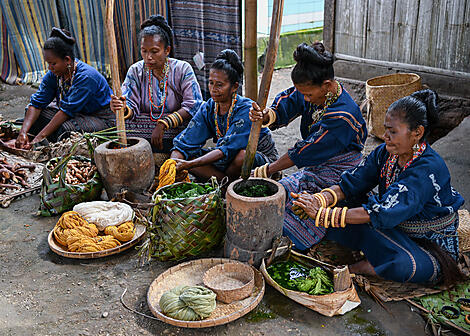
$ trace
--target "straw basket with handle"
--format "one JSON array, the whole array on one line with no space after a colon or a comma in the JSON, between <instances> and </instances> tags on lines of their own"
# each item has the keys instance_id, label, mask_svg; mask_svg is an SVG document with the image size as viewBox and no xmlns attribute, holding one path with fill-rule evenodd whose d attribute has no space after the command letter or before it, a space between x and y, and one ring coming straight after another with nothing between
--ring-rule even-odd
<instances>
[{"instance_id":1,"label":"straw basket with handle","mask_svg":"<svg viewBox=\"0 0 470 336\"><path fill-rule=\"evenodd\" d=\"M409 95L416 91L421 90L422 86L420 76L413 73L398 73L372 78L366 81L367 120L369 129L369 133L383 140L384 128L384 119L388 108L392 103L401 98Z\"/></svg>"}]
</instances>

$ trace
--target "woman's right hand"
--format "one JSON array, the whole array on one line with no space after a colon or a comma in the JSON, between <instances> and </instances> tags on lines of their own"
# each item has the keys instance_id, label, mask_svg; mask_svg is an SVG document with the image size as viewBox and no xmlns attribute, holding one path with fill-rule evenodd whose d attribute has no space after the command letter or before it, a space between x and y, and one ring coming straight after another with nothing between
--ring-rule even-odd
<instances>
[{"instance_id":1,"label":"woman's right hand","mask_svg":"<svg viewBox=\"0 0 470 336\"><path fill-rule=\"evenodd\" d=\"M249 117L252 122L256 122L260 120L263 120L263 124L269 122L268 108L266 108L262 111L258 104L256 102L252 102L252 107L249 112Z\"/></svg>"},{"instance_id":2,"label":"woman's right hand","mask_svg":"<svg viewBox=\"0 0 470 336\"><path fill-rule=\"evenodd\" d=\"M118 97L114 95L111 95L110 107L113 112L116 113L121 110L124 106L126 98L121 96L122 97Z\"/></svg>"},{"instance_id":3,"label":"woman's right hand","mask_svg":"<svg viewBox=\"0 0 470 336\"><path fill-rule=\"evenodd\" d=\"M29 149L30 147L29 141L28 137L26 133L20 132L17 138L15 143L15 147L21 149Z\"/></svg>"}]
</instances>

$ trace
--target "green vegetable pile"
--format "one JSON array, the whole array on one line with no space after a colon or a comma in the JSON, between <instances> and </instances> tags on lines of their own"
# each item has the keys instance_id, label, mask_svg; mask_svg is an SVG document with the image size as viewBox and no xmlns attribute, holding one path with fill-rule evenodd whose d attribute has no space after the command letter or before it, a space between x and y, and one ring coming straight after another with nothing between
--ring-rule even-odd
<instances>
[{"instance_id":1,"label":"green vegetable pile","mask_svg":"<svg viewBox=\"0 0 470 336\"><path fill-rule=\"evenodd\" d=\"M190 198L199 196L211 193L216 190L212 185L208 183L204 185L193 183L182 183L162 189L158 192L163 198L168 199Z\"/></svg>"},{"instance_id":2,"label":"green vegetable pile","mask_svg":"<svg viewBox=\"0 0 470 336\"><path fill-rule=\"evenodd\" d=\"M269 188L268 186L259 184L261 185L254 185L245 187L238 191L237 193L242 196L249 197L265 197L270 196L273 194Z\"/></svg>"},{"instance_id":3,"label":"green vegetable pile","mask_svg":"<svg viewBox=\"0 0 470 336\"><path fill-rule=\"evenodd\" d=\"M315 267L309 270L309 269L293 261L282 261L274 264L268 267L267 270L273 280L283 287L287 289L305 292L312 295L321 295L333 293L333 282L329 275L321 267Z\"/></svg>"}]
</instances>

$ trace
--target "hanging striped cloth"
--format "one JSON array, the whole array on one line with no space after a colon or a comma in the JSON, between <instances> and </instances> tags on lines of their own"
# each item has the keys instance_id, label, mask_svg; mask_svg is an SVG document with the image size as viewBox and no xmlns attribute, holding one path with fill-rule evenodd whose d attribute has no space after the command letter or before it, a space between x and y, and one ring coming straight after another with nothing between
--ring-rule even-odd
<instances>
[{"instance_id":1,"label":"hanging striped cloth","mask_svg":"<svg viewBox=\"0 0 470 336\"><path fill-rule=\"evenodd\" d=\"M59 26L58 14L55 0L1 0L0 5L7 31L16 60L22 75L21 78L22 82L28 84L38 84L41 80L45 73L45 64L42 52L42 47L50 32L52 26ZM10 67L14 63L10 61Z\"/></svg>"}]
</instances>

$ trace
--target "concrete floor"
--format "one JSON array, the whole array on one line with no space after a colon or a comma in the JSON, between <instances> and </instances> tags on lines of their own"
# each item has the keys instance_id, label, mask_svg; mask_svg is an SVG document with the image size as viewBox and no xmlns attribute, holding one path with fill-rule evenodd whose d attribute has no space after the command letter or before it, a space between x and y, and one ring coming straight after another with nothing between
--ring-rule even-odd
<instances>
[{"instance_id":1,"label":"concrete floor","mask_svg":"<svg viewBox=\"0 0 470 336\"><path fill-rule=\"evenodd\" d=\"M344 316L329 318L320 315L286 298L267 285L265 296L256 310L272 313L274 318L251 322L252 314L220 327L195 330L178 328L134 314L126 310L120 303L120 295L127 288L126 303L134 309L151 315L146 303L146 294L149 284L161 273L176 263L153 262L150 266L140 267L136 250L132 249L115 256L92 260L73 260L60 257L49 250L47 236L58 218L38 218L33 216L39 204L38 195L13 202L8 209L0 209L0 284L0 335L235 335L425 335L425 321L404 302L386 304L387 312L366 294L360 293L362 305ZM470 118L467 118L455 131L432 145L445 159L451 172L454 187L465 196L470 197L469 160L469 145ZM0 90L0 114L7 119L21 117L30 94L35 91L27 87L6 87ZM293 125L291 130L285 129L275 132L275 139L282 154L298 137L298 125ZM272 96L290 84L289 70L276 71L273 79ZM209 256L221 256L222 251L213 251ZM369 147L376 143L371 138Z\"/></svg>"}]
</instances>

